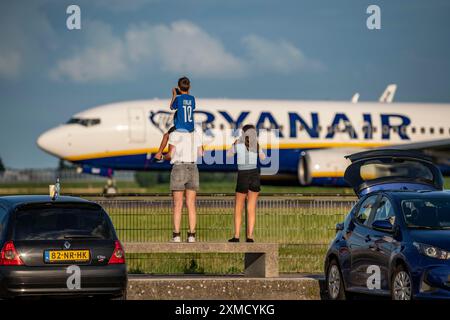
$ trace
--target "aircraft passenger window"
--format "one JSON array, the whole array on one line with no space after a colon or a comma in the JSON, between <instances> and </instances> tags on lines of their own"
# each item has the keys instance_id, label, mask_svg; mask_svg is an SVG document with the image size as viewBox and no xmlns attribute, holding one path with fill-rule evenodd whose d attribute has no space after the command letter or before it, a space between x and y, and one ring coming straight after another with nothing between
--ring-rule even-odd
<instances>
[{"instance_id":1,"label":"aircraft passenger window","mask_svg":"<svg viewBox=\"0 0 450 320\"><path fill-rule=\"evenodd\" d=\"M442 136L444 133L444 128L441 127L439 130L439 132Z\"/></svg>"},{"instance_id":2,"label":"aircraft passenger window","mask_svg":"<svg viewBox=\"0 0 450 320\"><path fill-rule=\"evenodd\" d=\"M416 133L416 127L412 127L411 130L413 135L414 134Z\"/></svg>"},{"instance_id":3,"label":"aircraft passenger window","mask_svg":"<svg viewBox=\"0 0 450 320\"><path fill-rule=\"evenodd\" d=\"M395 222L395 212L393 208L392 203L385 197L384 196L381 200L379 205L375 212L374 216L373 221L388 220L391 224L392 226Z\"/></svg>"},{"instance_id":4,"label":"aircraft passenger window","mask_svg":"<svg viewBox=\"0 0 450 320\"><path fill-rule=\"evenodd\" d=\"M434 129L432 126L430 129L430 134L434 134Z\"/></svg>"},{"instance_id":5,"label":"aircraft passenger window","mask_svg":"<svg viewBox=\"0 0 450 320\"><path fill-rule=\"evenodd\" d=\"M367 225L370 215L378 197L377 195L373 195L375 196L371 196L364 201L361 205L355 217L356 221L361 224Z\"/></svg>"},{"instance_id":6,"label":"aircraft passenger window","mask_svg":"<svg viewBox=\"0 0 450 320\"><path fill-rule=\"evenodd\" d=\"M377 127L375 126L374 125L372 129L374 134L375 133L377 132Z\"/></svg>"},{"instance_id":7,"label":"aircraft passenger window","mask_svg":"<svg viewBox=\"0 0 450 320\"><path fill-rule=\"evenodd\" d=\"M425 128L423 127L421 127L420 132L421 130L421 134L425 134Z\"/></svg>"}]
</instances>

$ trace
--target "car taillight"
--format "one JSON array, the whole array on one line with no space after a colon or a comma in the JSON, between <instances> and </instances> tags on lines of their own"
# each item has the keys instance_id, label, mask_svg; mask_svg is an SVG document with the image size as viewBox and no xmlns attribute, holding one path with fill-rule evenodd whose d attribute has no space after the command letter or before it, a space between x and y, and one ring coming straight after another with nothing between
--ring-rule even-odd
<instances>
[{"instance_id":1,"label":"car taillight","mask_svg":"<svg viewBox=\"0 0 450 320\"><path fill-rule=\"evenodd\" d=\"M15 266L22 265L24 264L15 248L13 241L9 241L4 244L4 245L0 253L0 265L5 266Z\"/></svg>"},{"instance_id":2,"label":"car taillight","mask_svg":"<svg viewBox=\"0 0 450 320\"><path fill-rule=\"evenodd\" d=\"M124 264L125 262L125 253L120 242L117 239L115 242L115 247L112 255L110 259L109 260L108 264Z\"/></svg>"}]
</instances>

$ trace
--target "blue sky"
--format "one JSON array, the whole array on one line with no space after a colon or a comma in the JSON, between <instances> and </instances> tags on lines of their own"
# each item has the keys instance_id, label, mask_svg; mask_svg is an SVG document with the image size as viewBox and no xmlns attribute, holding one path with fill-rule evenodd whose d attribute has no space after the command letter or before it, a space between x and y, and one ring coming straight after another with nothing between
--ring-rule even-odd
<instances>
[{"instance_id":1,"label":"blue sky","mask_svg":"<svg viewBox=\"0 0 450 320\"><path fill-rule=\"evenodd\" d=\"M2 0L0 4L0 154L6 166L16 168L56 166L57 160L39 150L35 144L36 137L46 129L66 121L73 113L107 102L168 96L179 75L188 75L193 83L193 93L198 97L256 98L324 100L348 100L354 92L360 92L362 100L376 100L388 83L398 83L396 101L450 102L450 2L445 0L418 1L412 0L379 1L351 0L309 0L305 1L247 0L212 1L208 0L139 0L131 1L109 0L83 1L45 0L23 1ZM71 3L81 6L82 30L69 31L66 27L66 9ZM366 9L372 3L381 7L381 30L369 31L366 26Z\"/></svg>"}]
</instances>

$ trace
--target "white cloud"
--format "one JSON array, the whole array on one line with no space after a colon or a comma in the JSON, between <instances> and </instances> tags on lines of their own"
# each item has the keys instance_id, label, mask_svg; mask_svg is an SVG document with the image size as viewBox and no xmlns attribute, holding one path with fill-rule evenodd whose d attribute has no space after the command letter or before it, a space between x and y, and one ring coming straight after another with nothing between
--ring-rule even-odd
<instances>
[{"instance_id":1,"label":"white cloud","mask_svg":"<svg viewBox=\"0 0 450 320\"><path fill-rule=\"evenodd\" d=\"M87 38L88 45L83 49L76 52L72 57L63 59L57 62L56 67L51 70L50 74L52 78L57 79L68 78L75 82L87 82L100 80L103 81L113 81L118 77L123 78L128 74L129 70L123 41L113 36L111 27L103 23L97 22L88 22L85 26L86 29L94 31L87 33Z\"/></svg>"},{"instance_id":2,"label":"white cloud","mask_svg":"<svg viewBox=\"0 0 450 320\"><path fill-rule=\"evenodd\" d=\"M284 40L272 41L256 35L250 35L243 38L243 43L247 53L249 63L254 69L278 73L286 74L303 69L312 69L321 68L321 64L317 61L306 58L302 51L291 43Z\"/></svg>"},{"instance_id":3,"label":"white cloud","mask_svg":"<svg viewBox=\"0 0 450 320\"><path fill-rule=\"evenodd\" d=\"M150 25L146 23L131 25L122 36L113 34L111 27L103 23L95 22L88 23L83 26L83 31L87 32L86 47L76 50L74 54L57 62L56 67L51 70L51 76L56 79L68 79L75 82L109 81L134 78L141 72L161 72L175 74L186 74L197 77L208 78L231 78L244 77L250 73L266 72L286 74L303 69L320 66L318 62L306 58L302 51L291 43L283 40L273 41L254 35L250 35L242 39L244 57L239 57L228 51L220 41L190 21L178 21L168 25Z\"/></svg>"},{"instance_id":4,"label":"white cloud","mask_svg":"<svg viewBox=\"0 0 450 320\"><path fill-rule=\"evenodd\" d=\"M175 73L185 73L203 77L212 77L219 78L240 76L245 70L244 62L230 53L226 51L222 43L208 34L199 27L188 21L179 21L173 23L169 26L162 25L154 26L143 24L131 27L126 36L126 42L132 61L144 61L148 59L158 63L163 71L167 71Z\"/></svg>"}]
</instances>

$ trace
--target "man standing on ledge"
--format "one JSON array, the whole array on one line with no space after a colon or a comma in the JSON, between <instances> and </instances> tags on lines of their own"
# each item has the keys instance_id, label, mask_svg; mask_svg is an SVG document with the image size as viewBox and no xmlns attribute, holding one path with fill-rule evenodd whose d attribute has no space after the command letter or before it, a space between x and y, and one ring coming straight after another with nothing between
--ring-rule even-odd
<instances>
[{"instance_id":1,"label":"man standing on ledge","mask_svg":"<svg viewBox=\"0 0 450 320\"><path fill-rule=\"evenodd\" d=\"M189 95L190 83L186 77L179 79L178 88L173 90L173 96L171 104L171 109L176 110L177 117L174 119L176 130L170 133L169 140L169 155L172 166L170 181L170 188L172 192L173 200L173 223L174 227L173 231L172 242L181 242L180 228L184 194L185 194L189 220L189 229L187 237L187 242L195 242L196 218L196 193L199 188L199 175L197 165L197 157L203 153L201 142L201 134L194 130L194 122L193 115L195 107L195 100L193 96ZM178 96L176 89L180 91Z\"/></svg>"}]
</instances>

